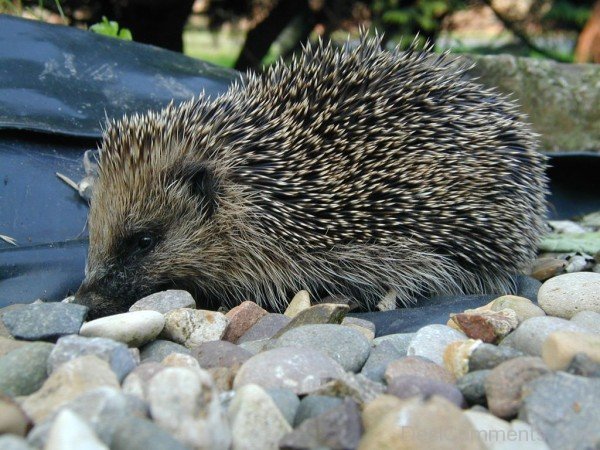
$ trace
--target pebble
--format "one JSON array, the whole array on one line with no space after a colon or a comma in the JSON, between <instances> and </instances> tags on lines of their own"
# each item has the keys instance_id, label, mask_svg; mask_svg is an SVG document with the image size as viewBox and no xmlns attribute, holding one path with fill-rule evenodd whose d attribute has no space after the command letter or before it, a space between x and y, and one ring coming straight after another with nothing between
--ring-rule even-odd
<instances>
[{"instance_id":1,"label":"pebble","mask_svg":"<svg viewBox=\"0 0 600 450\"><path fill-rule=\"evenodd\" d=\"M459 326L460 330L470 338L480 340L487 343L493 343L497 342L518 326L517 314L511 309L506 308L498 311L485 311L454 314L451 319Z\"/></svg>"},{"instance_id":2,"label":"pebble","mask_svg":"<svg viewBox=\"0 0 600 450\"><path fill-rule=\"evenodd\" d=\"M222 339L233 343L237 343L238 339L257 323L261 318L268 314L268 312L255 303L250 301L245 301L238 305L225 314L229 320L229 324Z\"/></svg>"},{"instance_id":3,"label":"pebble","mask_svg":"<svg viewBox=\"0 0 600 450\"><path fill-rule=\"evenodd\" d=\"M417 396L417 397L428 398L435 395L444 398L461 408L467 405L460 390L453 384L421 376L400 376L391 379L387 386L387 394L393 395L401 399L405 399Z\"/></svg>"},{"instance_id":4,"label":"pebble","mask_svg":"<svg viewBox=\"0 0 600 450\"><path fill-rule=\"evenodd\" d=\"M77 448L83 450L107 450L110 448L100 441L88 424L77 415L68 409L62 409L58 414L53 424L44 450L61 450Z\"/></svg>"},{"instance_id":5,"label":"pebble","mask_svg":"<svg viewBox=\"0 0 600 450\"><path fill-rule=\"evenodd\" d=\"M161 362L167 355L174 353L178 353L191 355L192 354L191 350L179 344L166 340L157 339L141 348L140 355L142 361L152 361Z\"/></svg>"},{"instance_id":6,"label":"pebble","mask_svg":"<svg viewBox=\"0 0 600 450\"><path fill-rule=\"evenodd\" d=\"M350 397L360 405L366 404L385 392L385 386L381 383L374 382L360 374L354 374L347 372L339 378L329 381L316 390L312 391L314 395L320 395L342 397Z\"/></svg>"},{"instance_id":7,"label":"pebble","mask_svg":"<svg viewBox=\"0 0 600 450\"><path fill-rule=\"evenodd\" d=\"M590 332L597 334L600 334L600 313L595 312L591 311L580 311L571 318L570 321L586 329Z\"/></svg>"},{"instance_id":8,"label":"pebble","mask_svg":"<svg viewBox=\"0 0 600 450\"><path fill-rule=\"evenodd\" d=\"M570 364L576 354L584 354L595 363L600 363L600 335L588 333L564 332L556 332L549 335L544 342L542 349L542 357L545 363L553 370L565 370Z\"/></svg>"},{"instance_id":9,"label":"pebble","mask_svg":"<svg viewBox=\"0 0 600 450\"><path fill-rule=\"evenodd\" d=\"M5 355L18 348L28 345L28 341L22 341L16 340L12 338L4 337L0 336L0 358Z\"/></svg>"},{"instance_id":10,"label":"pebble","mask_svg":"<svg viewBox=\"0 0 600 450\"><path fill-rule=\"evenodd\" d=\"M29 420L17 402L7 395L0 393L0 434L9 433L21 436L25 436L31 425Z\"/></svg>"},{"instance_id":11,"label":"pebble","mask_svg":"<svg viewBox=\"0 0 600 450\"><path fill-rule=\"evenodd\" d=\"M26 440L18 436L11 434L0 435L0 449L5 450L35 450L27 442Z\"/></svg>"},{"instance_id":12,"label":"pebble","mask_svg":"<svg viewBox=\"0 0 600 450\"><path fill-rule=\"evenodd\" d=\"M282 314L270 313L261 318L245 333L236 342L240 344L252 341L258 341L272 338L274 335L289 323L292 320Z\"/></svg>"},{"instance_id":13,"label":"pebble","mask_svg":"<svg viewBox=\"0 0 600 450\"><path fill-rule=\"evenodd\" d=\"M174 353L169 355L163 359L162 364L167 367L181 367L190 369L200 373L203 371L198 361L195 357L188 355L178 353Z\"/></svg>"},{"instance_id":14,"label":"pebble","mask_svg":"<svg viewBox=\"0 0 600 450\"><path fill-rule=\"evenodd\" d=\"M529 276L517 275L515 279L517 287L516 291L518 296L524 297L534 302L537 302L537 297L539 289L542 284L539 280Z\"/></svg>"},{"instance_id":15,"label":"pebble","mask_svg":"<svg viewBox=\"0 0 600 450\"><path fill-rule=\"evenodd\" d=\"M456 385L469 405L479 405L486 406L487 404L485 385L485 381L491 370L477 370L468 373L457 380Z\"/></svg>"},{"instance_id":16,"label":"pebble","mask_svg":"<svg viewBox=\"0 0 600 450\"><path fill-rule=\"evenodd\" d=\"M309 292L305 290L301 290L293 297L289 304L284 313L285 316L291 319L297 316L300 312L305 310L311 307L310 296Z\"/></svg>"},{"instance_id":17,"label":"pebble","mask_svg":"<svg viewBox=\"0 0 600 450\"><path fill-rule=\"evenodd\" d=\"M354 317L350 317L346 316L340 325L354 329L358 331L365 336L370 343L374 340L375 334L375 326L372 322Z\"/></svg>"},{"instance_id":18,"label":"pebble","mask_svg":"<svg viewBox=\"0 0 600 450\"><path fill-rule=\"evenodd\" d=\"M427 400L416 398L403 402L402 405L389 411L377 420L364 421L372 423L372 427L367 427L358 447L359 450L420 450L443 449L485 450L486 446L480 438L471 423L458 407L443 398L435 396Z\"/></svg>"},{"instance_id":19,"label":"pebble","mask_svg":"<svg viewBox=\"0 0 600 450\"><path fill-rule=\"evenodd\" d=\"M47 379L39 390L29 396L23 401L22 406L26 413L37 423L45 418L60 407L85 392L98 387L105 386L119 388L119 383L117 377L106 362L93 355L87 355L68 361L57 368Z\"/></svg>"},{"instance_id":20,"label":"pebble","mask_svg":"<svg viewBox=\"0 0 600 450\"><path fill-rule=\"evenodd\" d=\"M536 379L525 385L523 404L519 412L519 419L523 420L540 433L546 441L555 449L587 449L598 448L600 441L600 388L600 379L581 377L561 372L556 372Z\"/></svg>"},{"instance_id":21,"label":"pebble","mask_svg":"<svg viewBox=\"0 0 600 450\"><path fill-rule=\"evenodd\" d=\"M496 298L492 303L491 307L492 311L500 311L507 308L515 312L519 323L532 317L544 316L545 314L544 310L527 298L513 295L507 295Z\"/></svg>"},{"instance_id":22,"label":"pebble","mask_svg":"<svg viewBox=\"0 0 600 450\"><path fill-rule=\"evenodd\" d=\"M232 450L278 450L281 438L292 430L290 425L269 396L261 387L254 384L247 384L237 389L235 396L229 406L229 416L231 424L232 442Z\"/></svg>"},{"instance_id":23,"label":"pebble","mask_svg":"<svg viewBox=\"0 0 600 450\"><path fill-rule=\"evenodd\" d=\"M288 324L277 332L273 337L279 337L291 329L310 324L341 324L349 309L348 305L332 303L321 303L299 312Z\"/></svg>"},{"instance_id":24,"label":"pebble","mask_svg":"<svg viewBox=\"0 0 600 450\"><path fill-rule=\"evenodd\" d=\"M296 428L306 420L320 415L343 404L343 399L335 396L317 395L308 395L301 400L298 407L293 424L294 428Z\"/></svg>"},{"instance_id":25,"label":"pebble","mask_svg":"<svg viewBox=\"0 0 600 450\"><path fill-rule=\"evenodd\" d=\"M244 342L237 345L241 348L248 351L254 355L268 348L273 342L269 339L263 339L259 340L251 341Z\"/></svg>"},{"instance_id":26,"label":"pebble","mask_svg":"<svg viewBox=\"0 0 600 450\"><path fill-rule=\"evenodd\" d=\"M163 370L166 366L153 361L146 361L135 368L125 379L122 384L123 393L135 396L142 400L147 401L148 397L148 386L151 379L159 372Z\"/></svg>"},{"instance_id":27,"label":"pebble","mask_svg":"<svg viewBox=\"0 0 600 450\"><path fill-rule=\"evenodd\" d=\"M14 338L28 340L54 340L63 335L74 334L78 333L87 314L88 310L87 306L69 303L40 303L38 304L30 304L4 313L2 317L4 324Z\"/></svg>"},{"instance_id":28,"label":"pebble","mask_svg":"<svg viewBox=\"0 0 600 450\"><path fill-rule=\"evenodd\" d=\"M192 354L198 361L201 367L206 369L216 367L227 367L240 366L254 355L250 352L230 342L222 340L217 341L205 342L192 349Z\"/></svg>"},{"instance_id":29,"label":"pebble","mask_svg":"<svg viewBox=\"0 0 600 450\"><path fill-rule=\"evenodd\" d=\"M387 368L385 374L385 379L388 384L395 378L407 376L411 377L418 376L424 377L433 380L449 383L454 383L455 379L453 375L445 368L425 358L416 356L407 356L391 363Z\"/></svg>"},{"instance_id":30,"label":"pebble","mask_svg":"<svg viewBox=\"0 0 600 450\"><path fill-rule=\"evenodd\" d=\"M80 335L88 337L101 337L110 339L124 343L131 347L139 347L155 339L160 333L165 325L165 316L159 312L148 310L136 311L108 316L93 320L84 324L81 328Z\"/></svg>"},{"instance_id":31,"label":"pebble","mask_svg":"<svg viewBox=\"0 0 600 450\"><path fill-rule=\"evenodd\" d=\"M531 270L531 276L536 279L540 281L545 281L551 278L561 274L565 272L565 267L567 266L567 262L561 259L553 258L540 258L534 262L534 264Z\"/></svg>"},{"instance_id":32,"label":"pebble","mask_svg":"<svg viewBox=\"0 0 600 450\"><path fill-rule=\"evenodd\" d=\"M356 372L360 371L368 357L370 352L370 344L367 338L358 331L350 328L331 324L315 324L296 327L286 332L279 337L274 345L275 348L282 347L304 347L321 351L336 361L343 367L345 371Z\"/></svg>"},{"instance_id":33,"label":"pebble","mask_svg":"<svg viewBox=\"0 0 600 450\"><path fill-rule=\"evenodd\" d=\"M492 369L485 380L485 388L489 410L495 415L502 418L510 418L516 415L522 402L522 387L527 383L532 380L548 373L550 370L540 357L519 357L505 362Z\"/></svg>"},{"instance_id":34,"label":"pebble","mask_svg":"<svg viewBox=\"0 0 600 450\"><path fill-rule=\"evenodd\" d=\"M407 356L408 347L410 343L414 337L415 333L398 333L377 337L374 339L372 344L376 347L380 345L384 342L388 342L392 344L402 356Z\"/></svg>"},{"instance_id":35,"label":"pebble","mask_svg":"<svg viewBox=\"0 0 600 450\"><path fill-rule=\"evenodd\" d=\"M167 432L151 421L143 418L135 417L123 418L123 420L115 431L111 443L111 450L188 450L185 446L174 438Z\"/></svg>"},{"instance_id":36,"label":"pebble","mask_svg":"<svg viewBox=\"0 0 600 450\"><path fill-rule=\"evenodd\" d=\"M165 314L174 309L181 308L196 308L196 302L189 292L182 290L165 290L167 291L158 292L145 297L134 303L129 309L130 312L146 310L156 311L162 314Z\"/></svg>"},{"instance_id":37,"label":"pebble","mask_svg":"<svg viewBox=\"0 0 600 450\"><path fill-rule=\"evenodd\" d=\"M223 336L230 320L223 314L218 312L205 310L198 310L186 308L180 308L171 311L164 316L166 320L162 335L165 338L190 348L201 344L208 341L220 340Z\"/></svg>"},{"instance_id":38,"label":"pebble","mask_svg":"<svg viewBox=\"0 0 600 450\"><path fill-rule=\"evenodd\" d=\"M489 369L493 369L501 363L520 356L525 356L524 353L511 347L505 346L503 347L490 344L484 344L482 343L474 349L469 358L469 371L473 371Z\"/></svg>"},{"instance_id":39,"label":"pebble","mask_svg":"<svg viewBox=\"0 0 600 450\"><path fill-rule=\"evenodd\" d=\"M382 382L384 379L385 372L389 364L394 361L404 357L406 353L398 351L397 347L392 342L384 341L378 345L371 349L369 356L362 369L361 374L370 379L377 382Z\"/></svg>"},{"instance_id":40,"label":"pebble","mask_svg":"<svg viewBox=\"0 0 600 450\"><path fill-rule=\"evenodd\" d=\"M355 402L346 398L341 405L318 416L306 420L298 427L283 437L280 441L279 446L282 450L311 449L317 448L340 449L357 449L363 430L359 408Z\"/></svg>"},{"instance_id":41,"label":"pebble","mask_svg":"<svg viewBox=\"0 0 600 450\"><path fill-rule=\"evenodd\" d=\"M445 325L437 324L425 326L416 332L407 349L407 355L412 356L422 356L440 365L444 364L443 356L446 346L453 342L468 339L464 334Z\"/></svg>"},{"instance_id":42,"label":"pebble","mask_svg":"<svg viewBox=\"0 0 600 450\"><path fill-rule=\"evenodd\" d=\"M448 345L444 353L444 366L455 378L459 378L468 373L470 369L469 367L471 354L483 343L479 340L470 339L465 341L457 341Z\"/></svg>"},{"instance_id":43,"label":"pebble","mask_svg":"<svg viewBox=\"0 0 600 450\"><path fill-rule=\"evenodd\" d=\"M573 359L570 364L566 371L571 374L578 375L586 377L596 377L600 378L600 363L593 362L586 354L577 354Z\"/></svg>"},{"instance_id":44,"label":"pebble","mask_svg":"<svg viewBox=\"0 0 600 450\"><path fill-rule=\"evenodd\" d=\"M234 381L234 388L237 389L244 385L251 384L256 384L266 389L273 388L287 388L298 394L305 394L318 388L324 384L330 379L341 378L344 374L344 369L335 361L320 351L303 348L282 347L257 354L244 363L237 374Z\"/></svg>"},{"instance_id":45,"label":"pebble","mask_svg":"<svg viewBox=\"0 0 600 450\"><path fill-rule=\"evenodd\" d=\"M94 338L88 338L76 335L70 335L59 338L48 358L47 365L49 375L60 366L67 361L86 355L94 355L102 359L108 363L120 382L124 379L126 375L136 367L137 363L126 345L120 342L110 339L98 337Z\"/></svg>"},{"instance_id":46,"label":"pebble","mask_svg":"<svg viewBox=\"0 0 600 450\"><path fill-rule=\"evenodd\" d=\"M290 425L293 426L296 415L300 402L298 396L288 389L277 388L275 389L271 389L265 390L269 395L285 418Z\"/></svg>"},{"instance_id":47,"label":"pebble","mask_svg":"<svg viewBox=\"0 0 600 450\"><path fill-rule=\"evenodd\" d=\"M538 301L540 306L546 313L550 315L569 319L579 312L585 310L593 311L600 314L600 273L586 272L579 272L560 275L545 282L540 289L538 296Z\"/></svg>"},{"instance_id":48,"label":"pebble","mask_svg":"<svg viewBox=\"0 0 600 450\"><path fill-rule=\"evenodd\" d=\"M47 360L54 346L53 344L42 342L34 342L14 350L0 358L0 391L11 396L17 396L28 395L34 392L40 388L47 377Z\"/></svg>"}]
</instances>

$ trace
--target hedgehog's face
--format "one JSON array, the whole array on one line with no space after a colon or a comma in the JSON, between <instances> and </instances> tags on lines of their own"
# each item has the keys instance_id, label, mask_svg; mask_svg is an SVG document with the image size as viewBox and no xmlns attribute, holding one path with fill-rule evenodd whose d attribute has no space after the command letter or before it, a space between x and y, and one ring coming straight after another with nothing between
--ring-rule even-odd
<instances>
[{"instance_id":1,"label":"hedgehog's face","mask_svg":"<svg viewBox=\"0 0 600 450\"><path fill-rule=\"evenodd\" d=\"M203 274L224 255L223 241L219 236L219 185L210 168L203 162L192 163L180 160L171 162L166 168L163 160L160 165L150 161L143 165L118 170L103 168L97 183L91 205L89 219L90 243L85 279L76 295L76 302L89 306L91 318L127 311L135 301L154 292L170 288L181 288L191 290L203 284Z\"/></svg>"}]
</instances>

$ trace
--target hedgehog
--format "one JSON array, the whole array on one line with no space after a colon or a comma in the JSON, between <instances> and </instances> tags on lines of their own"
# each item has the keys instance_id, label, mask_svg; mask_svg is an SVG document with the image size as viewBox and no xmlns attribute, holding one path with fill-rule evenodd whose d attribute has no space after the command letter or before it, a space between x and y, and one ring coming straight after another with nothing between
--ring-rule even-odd
<instances>
[{"instance_id":1,"label":"hedgehog","mask_svg":"<svg viewBox=\"0 0 600 450\"><path fill-rule=\"evenodd\" d=\"M193 294L200 307L231 306L248 299L275 311L283 309L293 293L304 288L314 295L340 295L356 299L364 309L371 309L389 290L395 291L398 307L426 294L512 292L513 274L523 269L535 255L537 241L544 229L546 182L544 156L537 152L537 138L512 100L465 77L470 67L426 48L382 50L381 37L362 33L357 43L336 47L323 41L307 46L287 64L280 61L262 73L247 73L216 99L204 95L159 111L108 121L100 148L99 175L90 205L88 257L85 278L76 295L76 302L89 306L91 318L125 311L138 299L164 289L185 289Z\"/></svg>"}]
</instances>

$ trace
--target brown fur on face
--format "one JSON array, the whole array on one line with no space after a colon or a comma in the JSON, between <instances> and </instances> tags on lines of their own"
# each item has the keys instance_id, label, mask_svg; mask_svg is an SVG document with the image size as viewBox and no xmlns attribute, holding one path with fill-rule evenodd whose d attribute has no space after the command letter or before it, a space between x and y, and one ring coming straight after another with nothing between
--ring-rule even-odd
<instances>
[{"instance_id":1,"label":"brown fur on face","mask_svg":"<svg viewBox=\"0 0 600 450\"><path fill-rule=\"evenodd\" d=\"M276 308L283 306L291 293L302 288L354 296L371 305L389 288L394 288L403 303L424 292L509 290L510 276L534 256L545 213L545 158L537 153L536 137L520 118L515 106L498 94L463 79L464 69L426 51L390 52L379 50L380 39L363 36L357 48L308 47L289 67L278 64L262 75L251 75L215 100L203 98L109 124L101 148L100 174L90 210L90 246L86 278L76 297L78 302L90 305L92 316L124 311L137 299L164 288L178 287L190 290L202 306L252 300Z\"/></svg>"}]
</instances>

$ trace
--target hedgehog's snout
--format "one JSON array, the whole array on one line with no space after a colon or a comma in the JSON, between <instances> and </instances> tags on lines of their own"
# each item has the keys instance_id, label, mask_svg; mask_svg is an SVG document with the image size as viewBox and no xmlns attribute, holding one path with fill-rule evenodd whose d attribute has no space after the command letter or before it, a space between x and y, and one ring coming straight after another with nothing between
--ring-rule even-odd
<instances>
[{"instance_id":1,"label":"hedgehog's snout","mask_svg":"<svg viewBox=\"0 0 600 450\"><path fill-rule=\"evenodd\" d=\"M106 290L97 282L91 282L86 278L81 285L75 295L74 303L83 305L89 308L87 319L92 320L101 317L127 311L128 306L119 299L107 294Z\"/></svg>"}]
</instances>

